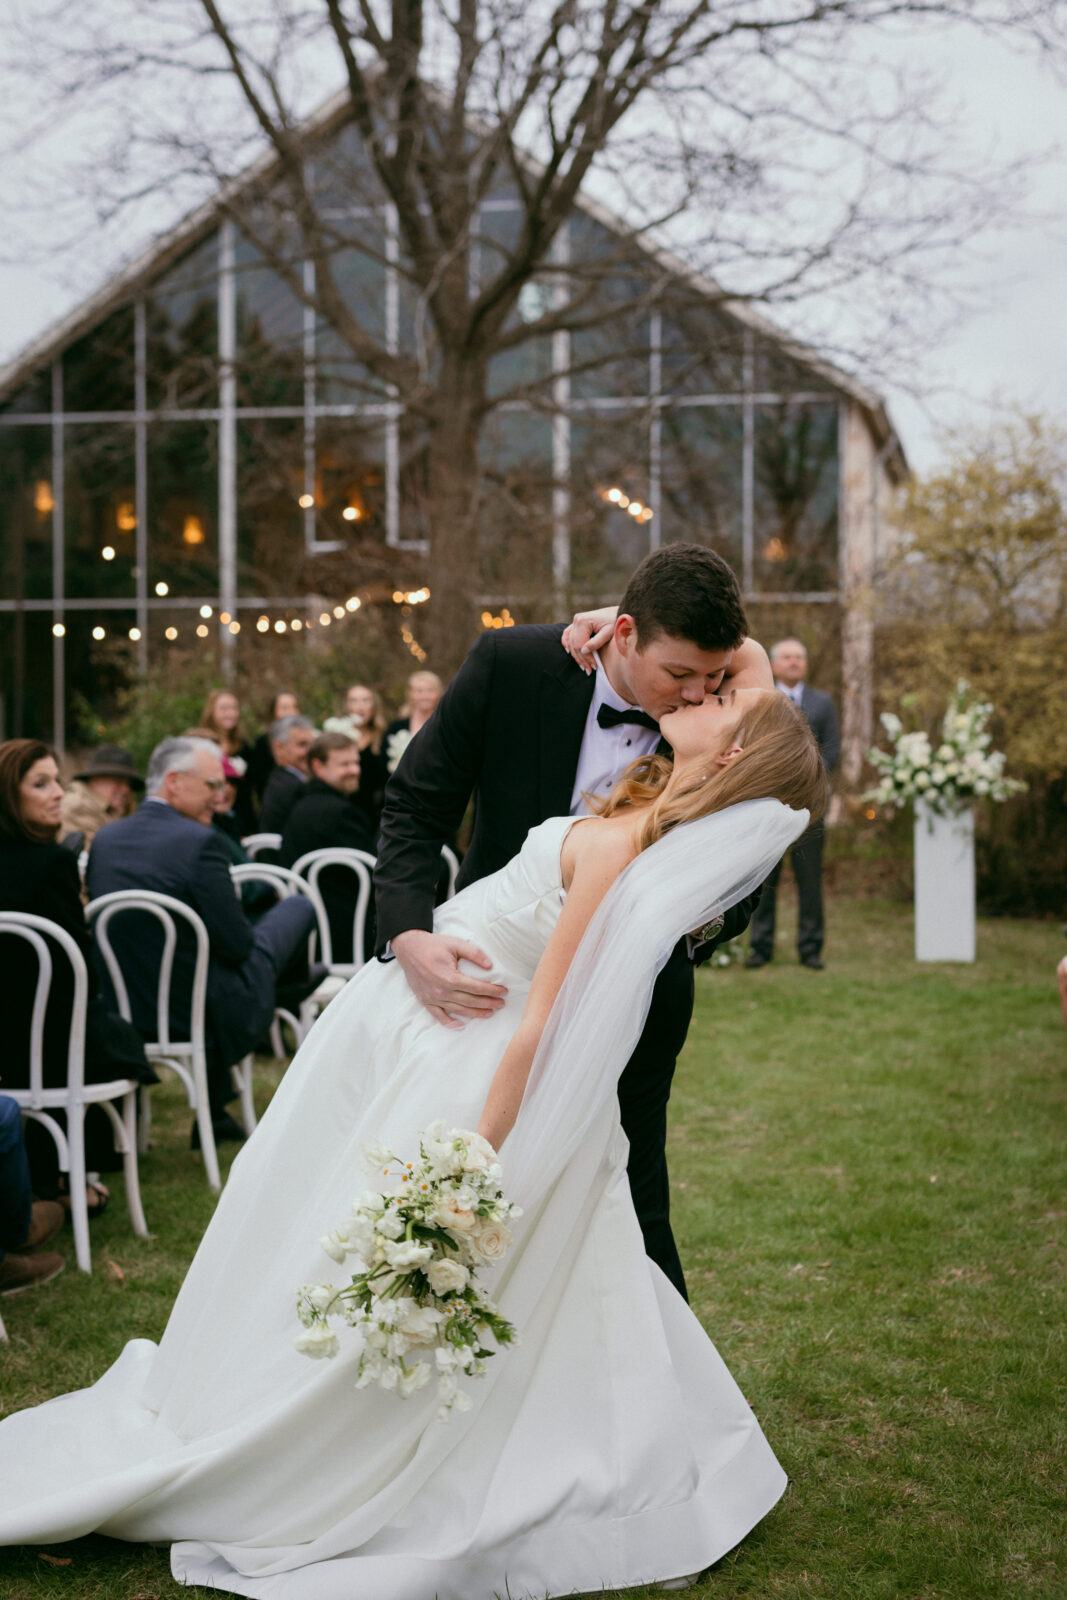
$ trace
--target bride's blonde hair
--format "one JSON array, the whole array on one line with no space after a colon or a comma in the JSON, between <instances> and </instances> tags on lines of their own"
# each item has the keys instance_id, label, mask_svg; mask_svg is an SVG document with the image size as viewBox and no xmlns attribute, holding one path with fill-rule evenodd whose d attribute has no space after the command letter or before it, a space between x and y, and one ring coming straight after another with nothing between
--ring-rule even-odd
<instances>
[{"instance_id":1,"label":"bride's blonde hair","mask_svg":"<svg viewBox=\"0 0 1067 1600\"><path fill-rule=\"evenodd\" d=\"M748 799L772 797L794 809L808 809L814 822L824 812L828 795L828 781L818 745L802 712L786 695L772 692L755 699L729 741L741 745L741 753L724 766L715 765L712 752L705 758L692 758L678 771L681 779L670 794L663 793L676 767L669 757L657 754L642 756L626 769L605 801L587 797L592 811L606 818L628 807L651 803L637 834L638 851L643 850L677 826Z\"/></svg>"}]
</instances>

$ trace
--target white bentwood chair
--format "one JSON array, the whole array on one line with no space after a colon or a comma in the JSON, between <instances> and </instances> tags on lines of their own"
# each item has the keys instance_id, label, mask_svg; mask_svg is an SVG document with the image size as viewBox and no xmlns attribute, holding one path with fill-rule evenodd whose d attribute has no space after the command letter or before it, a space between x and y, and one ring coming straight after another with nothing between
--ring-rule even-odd
<instances>
[{"instance_id":1,"label":"white bentwood chair","mask_svg":"<svg viewBox=\"0 0 1067 1600\"><path fill-rule=\"evenodd\" d=\"M256 860L260 852L268 850L275 851L280 849L282 841L282 834L275 832L257 832L242 838L241 844L252 862Z\"/></svg>"},{"instance_id":2,"label":"white bentwood chair","mask_svg":"<svg viewBox=\"0 0 1067 1600\"><path fill-rule=\"evenodd\" d=\"M149 1236L140 1196L137 1160L137 1081L125 1077L102 1083L84 1082L84 1056L89 976L81 950L67 931L46 919L29 913L0 912L0 934L24 939L36 952L38 968L30 1032L30 1087L25 1089L3 1087L21 1108L24 1116L45 1126L56 1146L60 1171L67 1174L77 1263L82 1272L91 1273L83 1118L88 1105L100 1104L111 1121L118 1150L122 1153L128 1209L134 1233L141 1237ZM74 984L67 1061L67 1082L61 1087L46 1087L43 1082L43 1043L45 1019L54 967L48 940L59 946L70 965ZM51 1114L58 1109L65 1113L66 1131ZM121 1101L121 1116L114 1105Z\"/></svg>"},{"instance_id":3,"label":"white bentwood chair","mask_svg":"<svg viewBox=\"0 0 1067 1600\"><path fill-rule=\"evenodd\" d=\"M311 902L316 916L316 925L309 938L308 956L309 964L316 959L316 946L320 949L328 948L329 932L325 909L318 891L292 869L273 863L254 861L230 867L231 877L238 895L244 883L257 882L271 886L280 899L297 894L305 895ZM292 1030L298 1047L303 1041L318 1012L333 994L324 992L332 985L329 977L308 997L301 1003L299 1015L280 1007L276 1009L270 1037L277 1057L285 1054L281 1047L280 1022L287 1022ZM242 1066L252 1064L250 1056Z\"/></svg>"},{"instance_id":4,"label":"white bentwood chair","mask_svg":"<svg viewBox=\"0 0 1067 1600\"><path fill-rule=\"evenodd\" d=\"M149 1060L174 1072L184 1086L189 1105L195 1112L207 1180L212 1191L219 1192L221 1183L208 1094L205 1025L209 938L204 922L190 906L171 896L149 890L119 890L93 899L85 912L111 980L121 1016L132 1021L128 988L109 933L113 918L135 912L150 915L162 926L164 940L156 994L156 1038L144 1046ZM183 924L195 940L196 954L190 1001L190 1038L181 1041L171 1038L170 1019L171 986L179 926ZM140 1145L143 1152L147 1149L151 1118L149 1091L146 1087L141 1095ZM245 1106L244 1086L240 1085L243 1111Z\"/></svg>"}]
</instances>

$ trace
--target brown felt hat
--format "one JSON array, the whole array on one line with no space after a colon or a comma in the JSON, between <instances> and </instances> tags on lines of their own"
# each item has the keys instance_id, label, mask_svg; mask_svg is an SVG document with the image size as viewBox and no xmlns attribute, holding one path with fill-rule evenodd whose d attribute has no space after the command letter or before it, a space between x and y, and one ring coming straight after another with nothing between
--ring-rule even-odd
<instances>
[{"instance_id":1,"label":"brown felt hat","mask_svg":"<svg viewBox=\"0 0 1067 1600\"><path fill-rule=\"evenodd\" d=\"M134 789L143 790L145 781L137 772L133 758L129 751L115 746L104 745L94 750L90 756L88 769L74 774L75 781L86 781L95 777L107 777L125 779Z\"/></svg>"}]
</instances>

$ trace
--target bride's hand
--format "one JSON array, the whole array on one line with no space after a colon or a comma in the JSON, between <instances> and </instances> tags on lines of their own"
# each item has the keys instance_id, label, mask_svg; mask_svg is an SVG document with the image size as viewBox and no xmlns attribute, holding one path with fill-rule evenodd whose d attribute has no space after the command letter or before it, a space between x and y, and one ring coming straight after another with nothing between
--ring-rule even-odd
<instances>
[{"instance_id":1,"label":"bride's hand","mask_svg":"<svg viewBox=\"0 0 1067 1600\"><path fill-rule=\"evenodd\" d=\"M460 971L459 960L465 960L485 969L491 968L491 961L480 948L470 942L416 929L396 935L390 944L415 996L437 1022L451 1029L461 1028L468 1019L487 1019L503 1006L508 991L506 987Z\"/></svg>"},{"instance_id":2,"label":"bride's hand","mask_svg":"<svg viewBox=\"0 0 1067 1600\"><path fill-rule=\"evenodd\" d=\"M598 663L596 653L611 637L618 610L617 605L592 611L576 613L561 637L563 647L587 674L596 670Z\"/></svg>"}]
</instances>

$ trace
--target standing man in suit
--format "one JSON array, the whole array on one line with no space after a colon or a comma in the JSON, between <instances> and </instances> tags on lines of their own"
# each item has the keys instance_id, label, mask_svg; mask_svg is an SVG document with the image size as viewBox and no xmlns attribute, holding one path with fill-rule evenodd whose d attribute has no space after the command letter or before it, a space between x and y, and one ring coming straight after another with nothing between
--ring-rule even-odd
<instances>
[{"instance_id":1,"label":"standing man in suit","mask_svg":"<svg viewBox=\"0 0 1067 1600\"><path fill-rule=\"evenodd\" d=\"M807 648L797 638L785 638L771 647L770 658L777 688L791 698L803 712L816 736L828 777L832 777L840 755L840 736L831 696L807 686ZM821 819L807 830L789 852L798 894L797 946L800 965L813 970L823 970L824 915L822 889L822 867L824 825ZM783 868L780 861L764 884L750 929L750 952L745 965L753 970L765 965L773 959L777 885Z\"/></svg>"},{"instance_id":2,"label":"standing man in suit","mask_svg":"<svg viewBox=\"0 0 1067 1600\"><path fill-rule=\"evenodd\" d=\"M410 744L386 790L376 878L379 941L400 961L412 990L441 1025L455 1028L493 1013L503 1003L504 989L460 970L459 962L487 968L491 963L477 946L432 932L440 846L457 828L473 792L475 823L458 882L460 888L501 868L518 852L530 828L553 816L589 814L585 794L606 795L631 761L660 748L658 717L728 687L772 687L767 655L748 633L737 581L725 561L703 546L671 544L649 555L632 576L594 672L583 671L562 645L563 625L535 625L482 634L430 720ZM676 1058L684 1041L693 1004L693 967L724 938L733 938L746 926L754 900L749 899L678 947L659 976L645 1029L619 1084L622 1123L630 1142L629 1177L647 1251L684 1296L684 1276L670 1227L665 1141L667 1105Z\"/></svg>"},{"instance_id":3,"label":"standing man in suit","mask_svg":"<svg viewBox=\"0 0 1067 1600\"><path fill-rule=\"evenodd\" d=\"M86 879L90 899L117 890L154 890L187 903L203 920L210 940L206 1013L209 1097L216 1139L243 1139L243 1129L224 1109L234 1093L229 1068L250 1051L270 1026L279 982L290 982L302 996L314 988L325 969L307 969L306 951L316 921L312 901L301 895L283 900L252 924L242 907L229 872L230 857L212 824L215 797L225 781L219 747L207 739L180 737L163 740L152 753L146 777L147 799L136 813L99 831L90 853ZM147 1039L156 1035L156 998L163 941L163 929L153 916L132 913L112 923L112 942L127 984L135 1026ZM177 1038L187 1038L195 952L191 937L180 928L171 984L171 1026Z\"/></svg>"}]
</instances>

